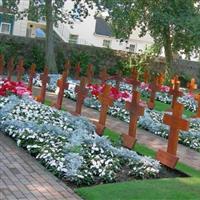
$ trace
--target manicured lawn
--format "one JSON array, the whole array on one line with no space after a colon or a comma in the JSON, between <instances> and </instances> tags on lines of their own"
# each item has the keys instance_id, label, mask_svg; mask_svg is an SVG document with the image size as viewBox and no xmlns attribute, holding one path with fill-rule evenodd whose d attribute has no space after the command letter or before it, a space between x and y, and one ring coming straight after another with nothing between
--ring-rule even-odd
<instances>
[{"instance_id":1,"label":"manicured lawn","mask_svg":"<svg viewBox=\"0 0 200 200\"><path fill-rule=\"evenodd\" d=\"M177 199L183 200L188 199L196 200L195 199L200 200L200 171L196 170L181 163L178 163L177 168L183 172L191 176L186 178L177 178L145 180L138 180L120 183L109 184L99 185L91 187L87 187L76 189L76 191L83 199L88 200L124 200L145 199L149 200L162 199L178 200ZM137 144L135 148L136 151L142 154L147 155L154 157L155 156L155 152L149 149L143 145ZM106 129L105 133L114 143L118 143L119 139L119 135L116 134L107 129Z\"/></svg>"}]
</instances>

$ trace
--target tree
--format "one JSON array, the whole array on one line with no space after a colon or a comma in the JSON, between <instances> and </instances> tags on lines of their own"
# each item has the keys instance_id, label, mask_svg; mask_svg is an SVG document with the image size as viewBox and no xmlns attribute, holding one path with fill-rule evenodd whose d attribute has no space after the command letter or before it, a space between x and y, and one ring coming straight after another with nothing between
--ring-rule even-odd
<instances>
[{"instance_id":1,"label":"tree","mask_svg":"<svg viewBox=\"0 0 200 200\"><path fill-rule=\"evenodd\" d=\"M29 0L30 4L28 9L23 10L19 10L19 4L23 1L19 0L3 0L3 7L8 8L11 13L15 15L17 19L23 19L24 17L28 17L35 21L38 21L41 17L45 17L46 19L46 39L45 62L46 64L49 68L50 72L57 72L54 49L54 38L53 27L57 25L60 22L64 23L73 24L74 20L79 20L81 21L89 15L88 10L93 8L94 5L92 0L72 0L73 5L68 9L65 8L65 3L69 1L65 0Z\"/></svg>"},{"instance_id":2,"label":"tree","mask_svg":"<svg viewBox=\"0 0 200 200\"><path fill-rule=\"evenodd\" d=\"M182 51L186 54L188 54L194 50L199 48L200 44L200 17L199 8L197 2L199 1L189 0L122 0L102 0L101 3L108 11L111 22L112 27L115 34L117 38L127 39L135 28L138 27L140 30L140 36L144 36L147 32L151 35L155 42L163 46L165 51L166 65L170 70L172 66L173 57L173 53L177 53L178 51Z\"/></svg>"}]
</instances>

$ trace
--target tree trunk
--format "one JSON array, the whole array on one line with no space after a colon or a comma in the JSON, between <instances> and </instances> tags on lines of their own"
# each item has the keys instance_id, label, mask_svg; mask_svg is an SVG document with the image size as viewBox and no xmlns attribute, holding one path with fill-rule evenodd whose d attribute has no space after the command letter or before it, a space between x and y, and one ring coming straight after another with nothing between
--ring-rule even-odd
<instances>
[{"instance_id":1,"label":"tree trunk","mask_svg":"<svg viewBox=\"0 0 200 200\"><path fill-rule=\"evenodd\" d=\"M166 72L168 75L173 73L172 63L173 63L172 47L172 45L171 47L172 43L170 35L170 27L168 27L165 29L164 36L164 48L165 52L166 66Z\"/></svg>"},{"instance_id":2,"label":"tree trunk","mask_svg":"<svg viewBox=\"0 0 200 200\"><path fill-rule=\"evenodd\" d=\"M50 73L57 73L56 58L55 60L54 44L53 27L53 13L52 4L52 0L47 0L45 1L46 7L46 42L45 58L45 62L48 67Z\"/></svg>"}]
</instances>

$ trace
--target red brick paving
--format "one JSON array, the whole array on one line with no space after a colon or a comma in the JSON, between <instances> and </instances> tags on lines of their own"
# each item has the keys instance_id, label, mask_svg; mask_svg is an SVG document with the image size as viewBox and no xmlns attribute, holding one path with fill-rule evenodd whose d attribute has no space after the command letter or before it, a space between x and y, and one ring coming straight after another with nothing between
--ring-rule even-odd
<instances>
[{"instance_id":1,"label":"red brick paving","mask_svg":"<svg viewBox=\"0 0 200 200\"><path fill-rule=\"evenodd\" d=\"M69 188L61 181L54 176L49 172L37 161L21 148L17 147L15 142L10 138L0 133L0 200L80 200L80 198Z\"/></svg>"}]
</instances>

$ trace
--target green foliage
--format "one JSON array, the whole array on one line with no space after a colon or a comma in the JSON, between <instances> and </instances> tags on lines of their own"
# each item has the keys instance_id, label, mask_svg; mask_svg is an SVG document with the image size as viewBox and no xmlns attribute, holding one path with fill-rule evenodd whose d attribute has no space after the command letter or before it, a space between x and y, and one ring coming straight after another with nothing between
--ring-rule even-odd
<instances>
[{"instance_id":1,"label":"green foliage","mask_svg":"<svg viewBox=\"0 0 200 200\"><path fill-rule=\"evenodd\" d=\"M144 36L148 32L154 39L156 43L165 48L166 64L167 62L168 67L171 67L173 58L172 53L176 53L179 51L183 51L184 53L188 53L194 50L199 48L200 44L199 36L200 32L200 16L199 7L195 6L196 1L192 0L176 0L168 1L164 0L160 1L150 0L112 0L108 1L104 0L100 2L108 11L112 22L113 33L114 32L117 38L127 39L136 27L140 29L140 36Z\"/></svg>"}]
</instances>

